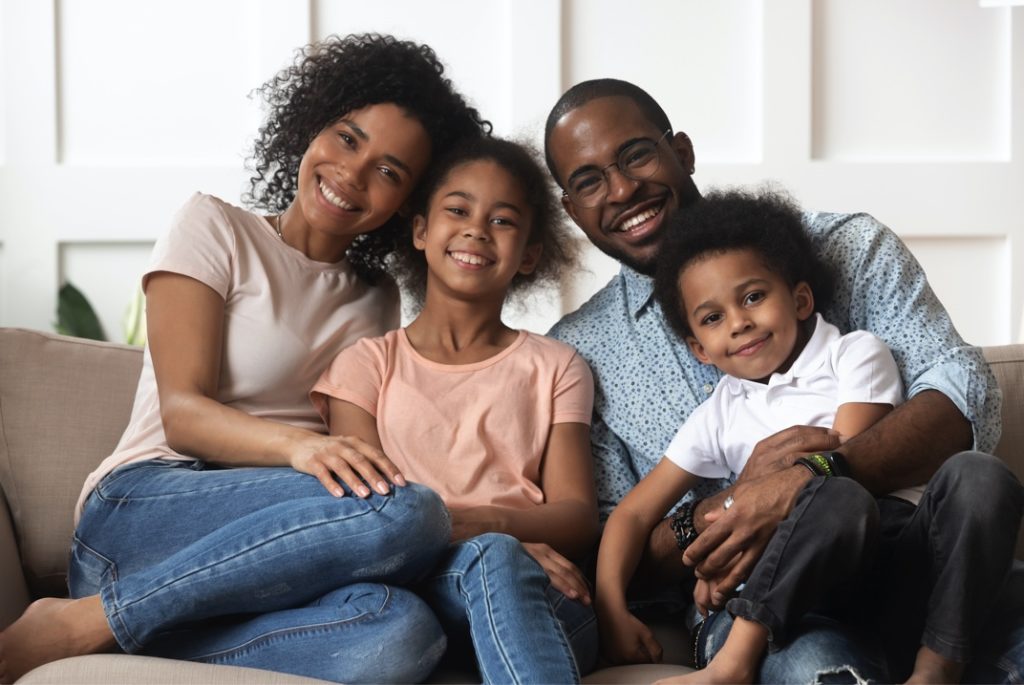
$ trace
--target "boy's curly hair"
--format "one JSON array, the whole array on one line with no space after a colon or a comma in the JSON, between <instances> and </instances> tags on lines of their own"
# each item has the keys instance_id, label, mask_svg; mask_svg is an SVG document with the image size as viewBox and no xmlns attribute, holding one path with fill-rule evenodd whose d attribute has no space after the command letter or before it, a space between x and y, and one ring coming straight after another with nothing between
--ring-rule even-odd
<instances>
[{"instance_id":1,"label":"boy's curly hair","mask_svg":"<svg viewBox=\"0 0 1024 685\"><path fill-rule=\"evenodd\" d=\"M568 268L576 263L578 246L562 216L561 209L550 178L539 161L539 155L531 145L488 136L463 139L447 154L433 164L414 193L413 205L415 214L428 217L430 204L435 193L459 167L477 161L491 161L505 170L522 185L530 216L530 245L541 244L541 258L531 274L517 274L512 280L509 292L514 295L524 294L532 285L557 283ZM416 305L422 305L425 294L428 268L424 253L414 247L410 228L396 252L392 272Z\"/></svg>"},{"instance_id":2,"label":"boy's curly hair","mask_svg":"<svg viewBox=\"0 0 1024 685\"><path fill-rule=\"evenodd\" d=\"M815 311L823 311L831 301L834 289L834 275L832 269L817 254L805 229L799 208L784 192L766 187L753 191L731 189L713 190L695 203L674 213L658 259L655 280L655 296L674 332L684 339L693 334L687 320L678 278L686 268L702 259L729 251L746 249L755 252L769 270L781 276L791 288L801 281L809 283L814 296Z\"/></svg>"},{"instance_id":3,"label":"boy's curly hair","mask_svg":"<svg viewBox=\"0 0 1024 685\"><path fill-rule=\"evenodd\" d=\"M332 36L297 50L294 63L280 72L256 91L268 107L267 119L261 128L248 164L252 172L250 188L243 198L252 208L273 213L283 212L295 198L299 164L310 142L327 126L353 110L380 103L395 103L422 124L431 140L432 159L444 154L458 139L490 132L491 126L454 88L444 73L444 67L431 47L378 34L361 34L342 37ZM387 271L385 259L395 248L409 221L397 214L380 228L356 238L346 255L357 275L371 283Z\"/></svg>"}]
</instances>

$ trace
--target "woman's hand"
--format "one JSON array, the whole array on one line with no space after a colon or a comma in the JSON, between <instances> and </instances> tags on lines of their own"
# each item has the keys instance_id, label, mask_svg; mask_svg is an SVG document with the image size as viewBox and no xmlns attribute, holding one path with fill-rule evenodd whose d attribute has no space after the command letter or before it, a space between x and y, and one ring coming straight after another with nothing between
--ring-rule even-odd
<instances>
[{"instance_id":1,"label":"woman's hand","mask_svg":"<svg viewBox=\"0 0 1024 685\"><path fill-rule=\"evenodd\" d=\"M601 636L602 652L612 664L660 663L662 658L662 648L648 626L627 611L613 615L601 616L599 632Z\"/></svg>"},{"instance_id":2,"label":"woman's hand","mask_svg":"<svg viewBox=\"0 0 1024 685\"><path fill-rule=\"evenodd\" d=\"M591 605L590 590L586 578L576 565L545 543L521 543L527 553L536 560L548 576L552 586L567 597L577 600L586 605Z\"/></svg>"},{"instance_id":3,"label":"woman's hand","mask_svg":"<svg viewBox=\"0 0 1024 685\"><path fill-rule=\"evenodd\" d=\"M289 454L289 462L294 470L316 477L333 496L340 497L345 493L338 480L345 484L360 497L367 497L372 493L365 483L369 483L380 495L387 495L390 491L389 482L401 487L407 484L399 470L380 448L358 437L339 435L330 436L311 434L297 442Z\"/></svg>"}]
</instances>

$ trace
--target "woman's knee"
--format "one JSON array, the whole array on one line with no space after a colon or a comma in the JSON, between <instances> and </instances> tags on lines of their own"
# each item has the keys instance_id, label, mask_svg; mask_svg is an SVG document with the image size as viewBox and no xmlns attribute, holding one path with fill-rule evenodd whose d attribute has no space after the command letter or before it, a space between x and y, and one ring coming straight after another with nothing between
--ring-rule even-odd
<instances>
[{"instance_id":1,"label":"woman's knee","mask_svg":"<svg viewBox=\"0 0 1024 685\"><path fill-rule=\"evenodd\" d=\"M438 494L428 487L415 483L410 483L403 487L396 487L388 497L391 501L386 504L389 515L401 520L404 532L403 537L409 540L421 540L431 545L447 546L451 533L451 522L449 512Z\"/></svg>"}]
</instances>

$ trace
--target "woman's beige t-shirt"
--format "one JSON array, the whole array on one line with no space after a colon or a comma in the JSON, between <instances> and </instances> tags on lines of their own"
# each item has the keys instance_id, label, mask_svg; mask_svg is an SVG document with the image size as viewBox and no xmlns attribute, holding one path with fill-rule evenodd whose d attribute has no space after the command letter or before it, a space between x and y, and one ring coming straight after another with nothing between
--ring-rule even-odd
<instances>
[{"instance_id":1,"label":"woman's beige t-shirt","mask_svg":"<svg viewBox=\"0 0 1024 685\"><path fill-rule=\"evenodd\" d=\"M341 350L366 336L377 336L399 324L398 292L394 284L375 288L358 279L347 262L317 263L284 243L265 218L211 196L196 193L177 214L168 233L155 244L150 266L143 277L143 289L154 272L172 272L192 277L216 291L225 301L221 374L217 398L223 404L255 416L323 433L326 427L307 396L322 371ZM152 361L147 347L129 424L115 450L86 481L76 509L76 523L84 501L104 475L124 464L154 458L193 459L168 447L160 416L159 399Z\"/></svg>"},{"instance_id":2,"label":"woman's beige t-shirt","mask_svg":"<svg viewBox=\"0 0 1024 685\"><path fill-rule=\"evenodd\" d=\"M494 357L472 364L451 365L434 362L417 353L409 341L403 328L380 337L364 339L341 353L313 386L311 397L326 420L329 396L350 402L375 416L382 448L407 479L433 488L450 507L494 505L525 509L545 502L540 480L542 461L552 425L560 423L590 424L593 400L593 379L589 368L571 346L522 330L514 342Z\"/></svg>"}]
</instances>

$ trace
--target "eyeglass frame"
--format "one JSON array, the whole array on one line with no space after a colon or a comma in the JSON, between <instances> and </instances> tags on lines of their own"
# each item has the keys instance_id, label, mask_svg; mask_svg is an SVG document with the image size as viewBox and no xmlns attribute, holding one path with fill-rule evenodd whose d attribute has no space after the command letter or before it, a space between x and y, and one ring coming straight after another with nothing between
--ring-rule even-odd
<instances>
[{"instance_id":1,"label":"eyeglass frame","mask_svg":"<svg viewBox=\"0 0 1024 685\"><path fill-rule=\"evenodd\" d=\"M635 181L642 181L654 175L660 167L661 153L658 147L662 141L672 134L672 128L665 130L657 140L652 140L648 138L639 140L622 149L617 156L616 160L598 169L601 173L605 188L604 195L593 204L585 205L578 203L566 189L562 189L562 196L578 207L585 209L591 209L599 205L607 195L610 179L607 171L614 166L625 178ZM623 157L630 149L645 140L653 143L656 154L657 163L645 176L637 177L623 169L620 163Z\"/></svg>"}]
</instances>

